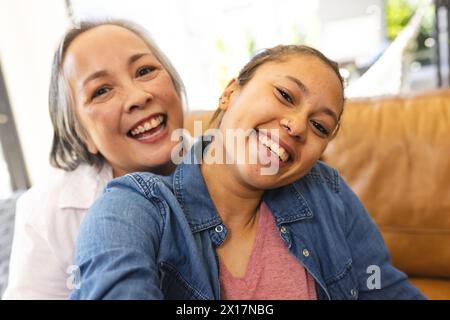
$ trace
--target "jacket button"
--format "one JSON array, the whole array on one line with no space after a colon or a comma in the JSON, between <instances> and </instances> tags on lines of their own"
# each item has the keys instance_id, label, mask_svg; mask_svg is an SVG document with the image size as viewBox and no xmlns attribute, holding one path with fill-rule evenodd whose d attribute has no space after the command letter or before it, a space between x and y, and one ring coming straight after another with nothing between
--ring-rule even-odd
<instances>
[{"instance_id":1,"label":"jacket button","mask_svg":"<svg viewBox=\"0 0 450 320\"><path fill-rule=\"evenodd\" d=\"M223 226L222 225L218 225L215 227L215 231L218 233L221 233L223 230Z\"/></svg>"},{"instance_id":2,"label":"jacket button","mask_svg":"<svg viewBox=\"0 0 450 320\"><path fill-rule=\"evenodd\" d=\"M356 297L357 295L357 290L355 289L351 289L351 291L350 292L352 297Z\"/></svg>"},{"instance_id":3,"label":"jacket button","mask_svg":"<svg viewBox=\"0 0 450 320\"><path fill-rule=\"evenodd\" d=\"M285 226L281 226L280 231L282 234L286 234L287 232L287 228Z\"/></svg>"},{"instance_id":4,"label":"jacket button","mask_svg":"<svg viewBox=\"0 0 450 320\"><path fill-rule=\"evenodd\" d=\"M302 252L303 254L303 256L308 257L309 257L310 253L309 252L305 247Z\"/></svg>"}]
</instances>

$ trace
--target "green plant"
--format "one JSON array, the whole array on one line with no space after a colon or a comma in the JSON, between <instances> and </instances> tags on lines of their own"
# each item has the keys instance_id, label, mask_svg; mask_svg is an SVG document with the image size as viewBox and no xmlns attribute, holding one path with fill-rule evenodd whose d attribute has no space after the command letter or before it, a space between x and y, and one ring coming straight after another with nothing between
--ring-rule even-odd
<instances>
[{"instance_id":1,"label":"green plant","mask_svg":"<svg viewBox=\"0 0 450 320\"><path fill-rule=\"evenodd\" d=\"M390 41L394 40L396 37L407 24L413 15L416 8L411 1L405 0L386 0L386 20L387 36Z\"/></svg>"}]
</instances>

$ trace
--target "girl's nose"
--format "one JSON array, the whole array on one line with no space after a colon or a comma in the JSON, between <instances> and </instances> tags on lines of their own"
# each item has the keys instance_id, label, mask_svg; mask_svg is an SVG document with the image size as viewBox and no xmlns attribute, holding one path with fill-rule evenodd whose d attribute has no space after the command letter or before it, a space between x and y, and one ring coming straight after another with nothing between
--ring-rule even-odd
<instances>
[{"instance_id":1,"label":"girl's nose","mask_svg":"<svg viewBox=\"0 0 450 320\"><path fill-rule=\"evenodd\" d=\"M292 117L290 118L284 118L280 121L280 125L288 132L288 134L297 140L304 140L304 139L306 135L306 120L305 120L301 117L296 118Z\"/></svg>"}]
</instances>

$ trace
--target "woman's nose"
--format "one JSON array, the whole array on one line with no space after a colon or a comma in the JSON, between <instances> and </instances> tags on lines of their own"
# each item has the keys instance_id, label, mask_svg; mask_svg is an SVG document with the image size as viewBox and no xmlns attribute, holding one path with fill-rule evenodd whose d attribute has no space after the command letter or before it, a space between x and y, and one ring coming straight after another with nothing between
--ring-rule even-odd
<instances>
[{"instance_id":1,"label":"woman's nose","mask_svg":"<svg viewBox=\"0 0 450 320\"><path fill-rule=\"evenodd\" d=\"M146 91L138 86L134 85L132 85L127 88L128 93L127 98L125 102L125 110L126 112L130 112L134 110L135 109L141 109L145 107L153 98L153 96L150 92Z\"/></svg>"}]
</instances>

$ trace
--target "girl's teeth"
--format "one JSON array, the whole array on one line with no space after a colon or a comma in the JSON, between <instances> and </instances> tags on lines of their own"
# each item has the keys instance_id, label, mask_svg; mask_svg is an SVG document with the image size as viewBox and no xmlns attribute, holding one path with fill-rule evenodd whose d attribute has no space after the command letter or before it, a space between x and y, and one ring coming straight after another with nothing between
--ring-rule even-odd
<instances>
[{"instance_id":1,"label":"girl's teeth","mask_svg":"<svg viewBox=\"0 0 450 320\"><path fill-rule=\"evenodd\" d=\"M287 161L289 157L289 155L285 149L278 144L273 141L267 136L263 135L259 135L259 141L273 152L278 155L279 158L283 161Z\"/></svg>"}]
</instances>

